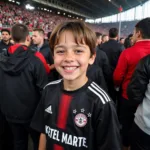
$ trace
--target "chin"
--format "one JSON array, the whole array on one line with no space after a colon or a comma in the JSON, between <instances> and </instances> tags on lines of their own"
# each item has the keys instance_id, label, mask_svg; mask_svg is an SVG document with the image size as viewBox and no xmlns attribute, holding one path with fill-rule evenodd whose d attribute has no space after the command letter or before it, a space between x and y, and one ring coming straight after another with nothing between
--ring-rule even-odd
<instances>
[{"instance_id":1,"label":"chin","mask_svg":"<svg viewBox=\"0 0 150 150\"><path fill-rule=\"evenodd\" d=\"M79 77L75 76L63 75L62 74L63 79L68 81L72 81L77 79Z\"/></svg>"},{"instance_id":2,"label":"chin","mask_svg":"<svg viewBox=\"0 0 150 150\"><path fill-rule=\"evenodd\" d=\"M73 81L77 78L71 77L63 77L64 80L71 81Z\"/></svg>"}]
</instances>

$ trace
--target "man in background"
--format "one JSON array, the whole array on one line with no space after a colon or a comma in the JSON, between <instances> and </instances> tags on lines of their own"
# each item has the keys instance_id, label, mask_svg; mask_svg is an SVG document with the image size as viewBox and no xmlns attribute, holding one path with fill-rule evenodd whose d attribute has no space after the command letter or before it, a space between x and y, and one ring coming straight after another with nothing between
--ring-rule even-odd
<instances>
[{"instance_id":1,"label":"man in background","mask_svg":"<svg viewBox=\"0 0 150 150\"><path fill-rule=\"evenodd\" d=\"M37 28L33 30L32 37L32 44L30 48L31 48L31 50L38 52L40 52L44 57L46 61L49 66L51 71L49 75L48 74L49 78L49 81L53 81L58 79L58 74L55 69L54 64L54 63L51 50L50 51L50 47L48 41L47 42L44 38L45 34L44 35L44 30L39 28Z\"/></svg>"},{"instance_id":2,"label":"man in background","mask_svg":"<svg viewBox=\"0 0 150 150\"><path fill-rule=\"evenodd\" d=\"M10 41L11 35L10 36L10 31L7 29L2 29L1 32L1 37L2 39L0 43L0 53L3 52L7 51L8 47L12 45Z\"/></svg>"},{"instance_id":3,"label":"man in background","mask_svg":"<svg viewBox=\"0 0 150 150\"><path fill-rule=\"evenodd\" d=\"M119 41L117 41L118 39L118 29L116 28L111 28L109 31L109 41L101 45L101 49L105 52L109 60L110 65L112 72L113 72L116 67L119 57L123 49L121 44L117 42Z\"/></svg>"},{"instance_id":4,"label":"man in background","mask_svg":"<svg viewBox=\"0 0 150 150\"><path fill-rule=\"evenodd\" d=\"M108 41L109 39L108 35L104 35L106 34L102 35L102 44Z\"/></svg>"}]
</instances>

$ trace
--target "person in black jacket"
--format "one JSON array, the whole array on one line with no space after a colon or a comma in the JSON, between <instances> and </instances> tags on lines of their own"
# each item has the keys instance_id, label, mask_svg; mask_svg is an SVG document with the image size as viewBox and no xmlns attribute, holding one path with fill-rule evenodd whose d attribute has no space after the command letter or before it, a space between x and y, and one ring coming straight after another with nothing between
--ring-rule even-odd
<instances>
[{"instance_id":1,"label":"person in black jacket","mask_svg":"<svg viewBox=\"0 0 150 150\"><path fill-rule=\"evenodd\" d=\"M121 53L124 48L121 44L117 42L118 38L118 29L116 28L111 28L109 31L109 41L101 45L101 50L103 50L106 54L108 58L110 65L112 73L116 67L119 57Z\"/></svg>"},{"instance_id":2,"label":"person in black jacket","mask_svg":"<svg viewBox=\"0 0 150 150\"><path fill-rule=\"evenodd\" d=\"M10 36L10 31L7 29L2 29L1 31L1 35L2 39L0 43L0 53L3 52L7 51L8 47L12 45L11 41L10 43L11 34Z\"/></svg>"},{"instance_id":3,"label":"person in black jacket","mask_svg":"<svg viewBox=\"0 0 150 150\"><path fill-rule=\"evenodd\" d=\"M108 87L105 80L103 72L101 68L94 64L92 65L90 65L87 70L87 77L96 83L103 89L107 92L108 92Z\"/></svg>"},{"instance_id":4,"label":"person in black jacket","mask_svg":"<svg viewBox=\"0 0 150 150\"><path fill-rule=\"evenodd\" d=\"M150 137L150 55L148 55L141 60L137 66L133 75L130 83L128 87L127 92L129 99L129 103L131 107L135 108L136 112L134 116L134 123L131 132L131 150L149 150L150 148L150 143L149 145Z\"/></svg>"},{"instance_id":5,"label":"person in black jacket","mask_svg":"<svg viewBox=\"0 0 150 150\"><path fill-rule=\"evenodd\" d=\"M108 58L105 52L101 50L100 46L96 44L96 58L94 64L96 67L97 65L97 68L101 68L105 81L107 89L108 92L112 99L115 101L114 94L115 91L114 90L112 75L112 73L111 66L110 66ZM100 69L96 70L98 71Z\"/></svg>"},{"instance_id":6,"label":"person in black jacket","mask_svg":"<svg viewBox=\"0 0 150 150\"><path fill-rule=\"evenodd\" d=\"M27 150L28 146L28 134L30 134L33 141L34 146L34 150L38 150L39 133L30 128L30 123L36 108L40 100L42 90L45 85L48 81L46 72L42 63L39 58L36 57L33 52L29 50L27 46L30 44L30 40L28 28L24 25L20 24L16 24L16 25L12 27L12 37L16 44L12 46L10 46L8 50L7 55L1 54L0 59L0 72L1 82L0 87L1 85L0 102L1 110L9 124L11 128L14 138L14 150Z\"/></svg>"},{"instance_id":7,"label":"person in black jacket","mask_svg":"<svg viewBox=\"0 0 150 150\"><path fill-rule=\"evenodd\" d=\"M33 30L32 37L32 43L33 43L30 48L31 48L31 50L40 52L44 57L47 63L50 67L51 71L49 75L49 81L53 81L58 79L58 74L55 69L54 64L54 63L52 55L48 41L44 40L44 30L39 28L37 28Z\"/></svg>"},{"instance_id":8,"label":"person in black jacket","mask_svg":"<svg viewBox=\"0 0 150 150\"><path fill-rule=\"evenodd\" d=\"M0 149L10 150L11 149L13 150L13 136L12 134L9 126L8 123L5 118L0 109ZM0 53L7 53L7 51L9 47L10 46L12 45L10 41L10 36L11 38L10 31L7 29L2 29L1 31L1 35L2 39L0 43ZM9 140L9 144L8 142Z\"/></svg>"},{"instance_id":9,"label":"person in black jacket","mask_svg":"<svg viewBox=\"0 0 150 150\"><path fill-rule=\"evenodd\" d=\"M32 35L32 39L33 45L31 45L32 50L34 51L38 51L42 53L46 60L47 64L53 65L51 64L55 63L53 61L52 54L50 49L49 44L48 42L44 40L44 35L45 37L44 33L44 30L39 28L37 28L33 30Z\"/></svg>"}]
</instances>

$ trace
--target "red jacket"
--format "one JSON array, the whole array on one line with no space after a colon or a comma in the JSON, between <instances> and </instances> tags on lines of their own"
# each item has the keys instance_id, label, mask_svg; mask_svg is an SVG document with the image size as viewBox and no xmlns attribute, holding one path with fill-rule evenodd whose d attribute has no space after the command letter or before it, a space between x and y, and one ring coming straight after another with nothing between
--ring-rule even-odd
<instances>
[{"instance_id":1,"label":"red jacket","mask_svg":"<svg viewBox=\"0 0 150 150\"><path fill-rule=\"evenodd\" d=\"M119 86L123 87L122 88L122 97L126 99L128 99L127 92L127 88L131 78L136 66L140 59L149 54L150 54L150 40L143 40L136 42L135 45L127 49L122 52L119 58L118 63L113 75L114 85L118 87Z\"/></svg>"}]
</instances>

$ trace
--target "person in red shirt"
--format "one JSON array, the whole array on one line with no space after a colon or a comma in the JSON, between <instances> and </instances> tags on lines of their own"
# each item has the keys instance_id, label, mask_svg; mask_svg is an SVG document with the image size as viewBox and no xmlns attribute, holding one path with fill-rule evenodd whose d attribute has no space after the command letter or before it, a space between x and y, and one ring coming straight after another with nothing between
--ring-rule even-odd
<instances>
[{"instance_id":1,"label":"person in red shirt","mask_svg":"<svg viewBox=\"0 0 150 150\"><path fill-rule=\"evenodd\" d=\"M121 86L122 93L121 95L121 99L120 103L121 103L119 116L122 127L122 135L124 150L128 150L129 145L130 147L129 136L129 130L131 129L133 121L134 115L136 108L133 108L129 106L129 103L127 93L127 88L132 76L136 66L140 59L149 54L150 54L150 28L149 30L150 22L150 18L145 18L137 23L135 26L133 37L133 40L135 44L131 47L123 51L120 56L119 59L118 63L114 72L113 77L114 83L116 87L120 87Z\"/></svg>"}]
</instances>

